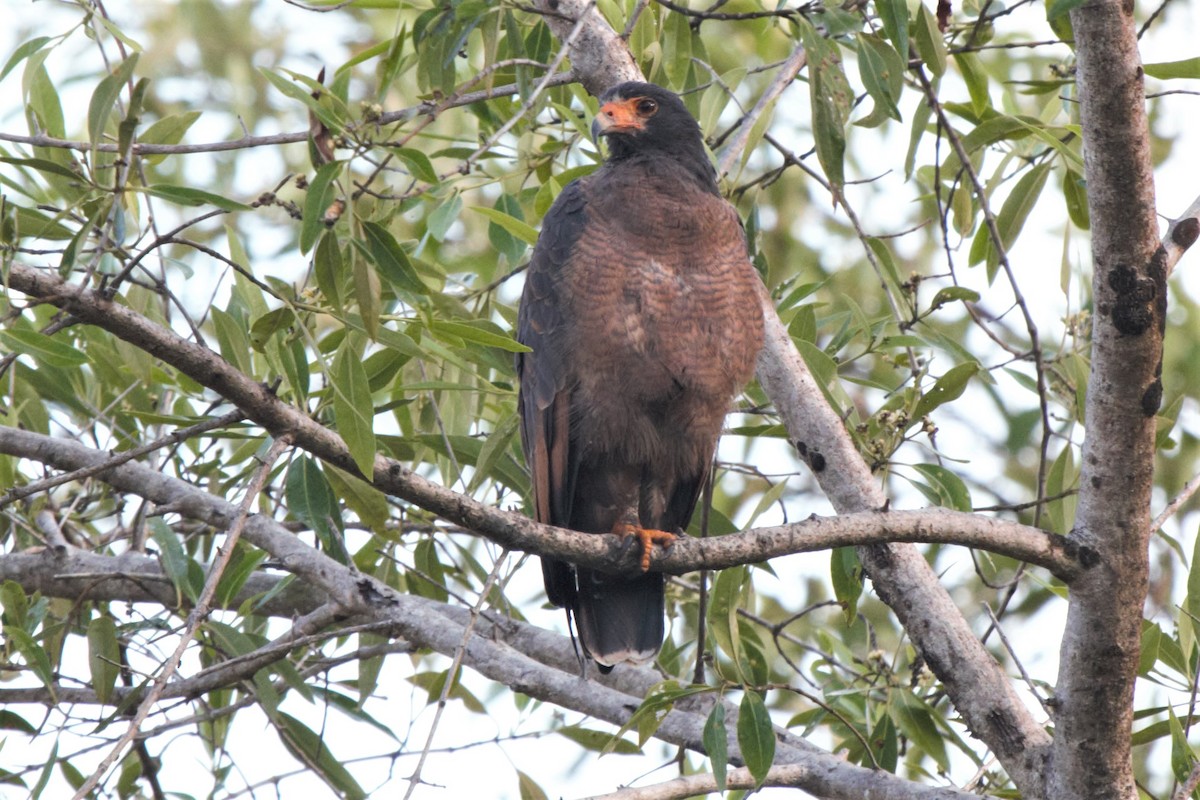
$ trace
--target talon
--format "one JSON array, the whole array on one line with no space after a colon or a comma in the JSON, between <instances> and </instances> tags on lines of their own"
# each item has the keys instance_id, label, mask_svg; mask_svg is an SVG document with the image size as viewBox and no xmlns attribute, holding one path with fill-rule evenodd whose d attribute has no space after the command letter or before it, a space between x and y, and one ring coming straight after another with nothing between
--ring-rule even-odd
<instances>
[{"instance_id":1,"label":"talon","mask_svg":"<svg viewBox=\"0 0 1200 800\"><path fill-rule=\"evenodd\" d=\"M642 544L641 570L646 573L650 567L653 544L657 543L668 549L673 545L677 535L661 530L644 528L630 523L622 522L614 525L612 532L625 540L627 546L634 540L630 537L635 537Z\"/></svg>"}]
</instances>

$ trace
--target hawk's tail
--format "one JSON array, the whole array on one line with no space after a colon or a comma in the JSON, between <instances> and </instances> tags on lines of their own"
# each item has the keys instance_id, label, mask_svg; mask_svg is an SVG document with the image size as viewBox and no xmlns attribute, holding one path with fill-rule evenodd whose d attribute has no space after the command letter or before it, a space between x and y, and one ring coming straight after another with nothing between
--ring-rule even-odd
<instances>
[{"instance_id":1,"label":"hawk's tail","mask_svg":"<svg viewBox=\"0 0 1200 800\"><path fill-rule=\"evenodd\" d=\"M650 661L656 656L664 637L664 579L661 573L644 574L631 578L620 578L578 568L578 587L573 610L580 640L589 656L596 661L602 672L608 673L618 663L642 664Z\"/></svg>"}]
</instances>

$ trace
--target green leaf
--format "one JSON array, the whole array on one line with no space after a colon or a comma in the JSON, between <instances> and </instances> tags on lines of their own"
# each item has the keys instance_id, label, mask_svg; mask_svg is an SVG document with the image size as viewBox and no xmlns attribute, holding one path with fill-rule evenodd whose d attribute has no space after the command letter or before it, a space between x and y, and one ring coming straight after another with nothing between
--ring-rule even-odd
<instances>
[{"instance_id":1,"label":"green leaf","mask_svg":"<svg viewBox=\"0 0 1200 800\"><path fill-rule=\"evenodd\" d=\"M1068 213L1072 223L1082 230L1090 230L1090 211L1087 200L1085 179L1076 171L1068 169L1064 171L1063 186L1064 197Z\"/></svg>"},{"instance_id":2,"label":"green leaf","mask_svg":"<svg viewBox=\"0 0 1200 800\"><path fill-rule=\"evenodd\" d=\"M356 800L366 800L367 794L333 752L328 738L317 734L297 719L280 711L276 716L277 729L283 742L299 761L307 766L332 788L338 796Z\"/></svg>"},{"instance_id":3,"label":"green leaf","mask_svg":"<svg viewBox=\"0 0 1200 800\"><path fill-rule=\"evenodd\" d=\"M443 241L450 227L457 219L462 207L462 200L460 194L454 194L430 213L427 219L427 230L430 236L439 242Z\"/></svg>"},{"instance_id":4,"label":"green leaf","mask_svg":"<svg viewBox=\"0 0 1200 800\"><path fill-rule=\"evenodd\" d=\"M930 304L930 310L936 310L949 303L959 301L975 303L980 300L980 295L977 291L961 286L951 286L940 289L935 295Z\"/></svg>"},{"instance_id":5,"label":"green leaf","mask_svg":"<svg viewBox=\"0 0 1200 800\"><path fill-rule=\"evenodd\" d=\"M969 491L966 485L958 475L942 466L933 464L915 464L912 468L922 474L928 481L936 496L930 498L940 506L971 513L973 507Z\"/></svg>"},{"instance_id":6,"label":"green leaf","mask_svg":"<svg viewBox=\"0 0 1200 800\"><path fill-rule=\"evenodd\" d=\"M38 800L42 795L53 773L53 768L58 761L57 757L59 741L56 739L40 773L39 778L30 793L30 797L34 800Z\"/></svg>"},{"instance_id":7,"label":"green leaf","mask_svg":"<svg viewBox=\"0 0 1200 800\"><path fill-rule=\"evenodd\" d=\"M114 620L108 616L99 616L92 619L89 623L87 631L89 662L93 688L101 704L108 704L112 696L113 689L120 670L119 644Z\"/></svg>"},{"instance_id":8,"label":"green leaf","mask_svg":"<svg viewBox=\"0 0 1200 800\"><path fill-rule=\"evenodd\" d=\"M533 778L521 770L517 770L519 794L520 800L547 800L547 796L545 792L537 783Z\"/></svg>"},{"instance_id":9,"label":"green leaf","mask_svg":"<svg viewBox=\"0 0 1200 800\"><path fill-rule=\"evenodd\" d=\"M741 599L749 577L748 568L743 565L719 571L713 584L708 612L708 628L715 644L731 658L740 670L741 658L740 632L737 622L737 609L742 606Z\"/></svg>"},{"instance_id":10,"label":"green leaf","mask_svg":"<svg viewBox=\"0 0 1200 800\"><path fill-rule=\"evenodd\" d=\"M888 38L893 44L897 53L905 63L906 69L909 56L908 23L908 5L906 0L876 0L875 7L883 25Z\"/></svg>"},{"instance_id":11,"label":"green leaf","mask_svg":"<svg viewBox=\"0 0 1200 800\"><path fill-rule=\"evenodd\" d=\"M362 522L378 533L383 533L390 514L386 496L371 485L330 465L325 465L325 475L335 493L359 518Z\"/></svg>"},{"instance_id":12,"label":"green leaf","mask_svg":"<svg viewBox=\"0 0 1200 800\"><path fill-rule=\"evenodd\" d=\"M213 307L210 312L222 357L241 372L248 375L252 374L252 363L248 333L236 317L221 309Z\"/></svg>"},{"instance_id":13,"label":"green leaf","mask_svg":"<svg viewBox=\"0 0 1200 800\"><path fill-rule=\"evenodd\" d=\"M290 463L285 480L285 491L290 512L310 527L314 531L326 552L337 557L345 551L340 539L343 524L337 497L317 462L309 456L301 456Z\"/></svg>"},{"instance_id":14,"label":"green leaf","mask_svg":"<svg viewBox=\"0 0 1200 800\"><path fill-rule=\"evenodd\" d=\"M886 41L875 35L859 34L857 38L859 46L859 71L865 87L875 103L872 114L854 124L864 127L874 127L888 119L901 120L898 102L903 89L903 79L906 66L900 56Z\"/></svg>"},{"instance_id":15,"label":"green leaf","mask_svg":"<svg viewBox=\"0 0 1200 800\"><path fill-rule=\"evenodd\" d=\"M389 282L396 291L420 294L426 294L428 290L417 275L407 254L388 230L378 223L368 221L364 221L362 225L366 240L369 255L382 277Z\"/></svg>"},{"instance_id":16,"label":"green leaf","mask_svg":"<svg viewBox=\"0 0 1200 800\"><path fill-rule=\"evenodd\" d=\"M346 443L351 455L362 475L369 480L373 479L376 445L373 428L374 408L367 377L358 348L351 347L349 337L339 349L334 359L330 389L333 395L334 416L338 432Z\"/></svg>"},{"instance_id":17,"label":"green leaf","mask_svg":"<svg viewBox=\"0 0 1200 800\"><path fill-rule=\"evenodd\" d=\"M718 697L706 720L703 730L702 740L705 750L709 757L718 792L725 792L726 784L728 760L728 733L726 729L725 710L723 700Z\"/></svg>"},{"instance_id":18,"label":"green leaf","mask_svg":"<svg viewBox=\"0 0 1200 800\"><path fill-rule=\"evenodd\" d=\"M532 246L536 244L538 233L533 227L509 213L505 213L498 207L492 208L473 206L472 210L486 217L494 224L526 244Z\"/></svg>"},{"instance_id":19,"label":"green leaf","mask_svg":"<svg viewBox=\"0 0 1200 800\"><path fill-rule=\"evenodd\" d=\"M199 597L204 581L203 571L197 563L187 555L177 535L161 517L153 517L148 523L152 537L160 552L159 557L165 573L180 594L194 603Z\"/></svg>"},{"instance_id":20,"label":"green leaf","mask_svg":"<svg viewBox=\"0 0 1200 800\"><path fill-rule=\"evenodd\" d=\"M840 547L832 549L830 557L831 582L833 586L836 599L843 608L844 616L848 624L852 624L857 615L857 604L863 590L863 571L854 547Z\"/></svg>"},{"instance_id":21,"label":"green leaf","mask_svg":"<svg viewBox=\"0 0 1200 800\"><path fill-rule=\"evenodd\" d=\"M1005 251L1010 250L1018 237L1023 226L1038 199L1052 168L1049 163L1042 163L1032 168L1021 177L1006 199L996 219L996 227ZM986 227L981 226L976 238L985 237L987 244L985 248L990 281L999 262L999 256L990 238L990 233ZM973 243L971 254L971 263L978 263L975 244Z\"/></svg>"},{"instance_id":22,"label":"green leaf","mask_svg":"<svg viewBox=\"0 0 1200 800\"><path fill-rule=\"evenodd\" d=\"M341 294L341 284L345 267L337 235L333 230L327 230L323 235L317 245L314 255L314 272L318 288L336 312L344 313Z\"/></svg>"},{"instance_id":23,"label":"green leaf","mask_svg":"<svg viewBox=\"0 0 1200 800\"><path fill-rule=\"evenodd\" d=\"M991 105L988 87L988 77L978 56L973 53L963 52L954 55L956 62L967 86L975 114L981 116L987 112Z\"/></svg>"},{"instance_id":24,"label":"green leaf","mask_svg":"<svg viewBox=\"0 0 1200 800\"><path fill-rule=\"evenodd\" d=\"M1200 79L1200 57L1191 58L1177 61L1152 63L1143 65L1145 75L1159 79Z\"/></svg>"},{"instance_id":25,"label":"green leaf","mask_svg":"<svg viewBox=\"0 0 1200 800\"><path fill-rule=\"evenodd\" d=\"M916 48L922 60L936 78L944 74L947 63L947 54L946 47L936 20L923 3L921 3L917 15L914 28Z\"/></svg>"},{"instance_id":26,"label":"green leaf","mask_svg":"<svg viewBox=\"0 0 1200 800\"><path fill-rule=\"evenodd\" d=\"M16 49L0 71L0 80L3 80L14 67L22 61L42 49L47 43L51 41L51 37L41 36L25 42Z\"/></svg>"},{"instance_id":27,"label":"green leaf","mask_svg":"<svg viewBox=\"0 0 1200 800\"><path fill-rule=\"evenodd\" d=\"M422 151L412 148L397 148L392 150L393 154L405 164L414 178L435 185L439 179L430 159Z\"/></svg>"},{"instance_id":28,"label":"green leaf","mask_svg":"<svg viewBox=\"0 0 1200 800\"><path fill-rule=\"evenodd\" d=\"M1047 0L1046 7L1046 13L1047 21L1053 21L1069 13L1069 11L1082 5L1085 0Z\"/></svg>"},{"instance_id":29,"label":"green leaf","mask_svg":"<svg viewBox=\"0 0 1200 800\"><path fill-rule=\"evenodd\" d=\"M943 772L949 771L948 755L943 737L939 733L934 717L926 704L909 691L898 690L889 693L889 711L897 727L909 741L934 760Z\"/></svg>"},{"instance_id":30,"label":"green leaf","mask_svg":"<svg viewBox=\"0 0 1200 800\"><path fill-rule=\"evenodd\" d=\"M447 335L461 340L499 348L508 352L530 352L530 348L518 342L493 323L486 320L474 320L467 322L457 322L433 320L428 327L435 334Z\"/></svg>"},{"instance_id":31,"label":"green leaf","mask_svg":"<svg viewBox=\"0 0 1200 800\"><path fill-rule=\"evenodd\" d=\"M211 205L228 212L251 210L251 206L204 190L188 187L160 184L145 187L144 192L180 205L193 206Z\"/></svg>"},{"instance_id":32,"label":"green leaf","mask_svg":"<svg viewBox=\"0 0 1200 800\"><path fill-rule=\"evenodd\" d=\"M87 356L74 347L44 334L30 330L14 329L0 332L0 341L13 352L29 355L41 362L53 367L66 368L75 367L88 362Z\"/></svg>"},{"instance_id":33,"label":"green leaf","mask_svg":"<svg viewBox=\"0 0 1200 800\"><path fill-rule=\"evenodd\" d=\"M805 19L798 20L803 43L808 52L808 63L813 132L818 158L837 196L844 180L845 128L854 96L843 70L837 44L825 38Z\"/></svg>"},{"instance_id":34,"label":"green leaf","mask_svg":"<svg viewBox=\"0 0 1200 800\"><path fill-rule=\"evenodd\" d=\"M968 362L954 366L935 382L934 386L919 399L913 414L914 419L918 420L930 413L939 406L956 399L963 393L970 380L980 370L980 365L976 362Z\"/></svg>"},{"instance_id":35,"label":"green leaf","mask_svg":"<svg viewBox=\"0 0 1200 800\"><path fill-rule=\"evenodd\" d=\"M170 115L158 120L146 128L138 137L139 142L143 144L170 145L178 144L189 129L203 114L199 111L189 111L178 114ZM164 156L152 156L161 159Z\"/></svg>"},{"instance_id":36,"label":"green leaf","mask_svg":"<svg viewBox=\"0 0 1200 800\"><path fill-rule=\"evenodd\" d=\"M302 223L299 242L301 253L307 254L325 227L325 214L332 202L334 195L332 185L342 170L343 162L333 161L322 165L308 185L302 215Z\"/></svg>"},{"instance_id":37,"label":"green leaf","mask_svg":"<svg viewBox=\"0 0 1200 800\"><path fill-rule=\"evenodd\" d=\"M747 767L759 786L763 784L774 758L776 745L775 734L765 703L756 691L746 690L741 701L737 726L738 744Z\"/></svg>"},{"instance_id":38,"label":"green leaf","mask_svg":"<svg viewBox=\"0 0 1200 800\"><path fill-rule=\"evenodd\" d=\"M93 93L89 104L88 115L88 124L89 140L94 148L101 142L111 111L137 64L139 54L134 52L110 74L105 76L99 83Z\"/></svg>"},{"instance_id":39,"label":"green leaf","mask_svg":"<svg viewBox=\"0 0 1200 800\"><path fill-rule=\"evenodd\" d=\"M71 240L77 235L77 231L62 225L57 221L34 209L16 205L14 209L14 221L16 225L15 238L29 238L53 240Z\"/></svg>"},{"instance_id":40,"label":"green leaf","mask_svg":"<svg viewBox=\"0 0 1200 800\"><path fill-rule=\"evenodd\" d=\"M322 88L315 82L300 75L286 70L290 77L285 77L278 72L265 67L260 67L259 72L264 75L273 86L286 96L302 104L315 114L321 122L335 134L342 130L342 123L332 111L318 99L312 96L314 89ZM297 81L303 84L298 86Z\"/></svg>"},{"instance_id":41,"label":"green leaf","mask_svg":"<svg viewBox=\"0 0 1200 800\"><path fill-rule=\"evenodd\" d=\"M25 630L12 625L5 625L3 629L5 636L21 655L32 672L50 691L53 699L55 679L53 667L49 656L44 648Z\"/></svg>"},{"instance_id":42,"label":"green leaf","mask_svg":"<svg viewBox=\"0 0 1200 800\"><path fill-rule=\"evenodd\" d=\"M47 173L66 178L71 181L88 182L87 178L79 172L49 159L33 158L0 157L0 162L28 168L40 172Z\"/></svg>"},{"instance_id":43,"label":"green leaf","mask_svg":"<svg viewBox=\"0 0 1200 800\"><path fill-rule=\"evenodd\" d=\"M555 732L574 742L588 751L623 754L639 754L643 751L634 743L608 732L589 729L576 725L560 727Z\"/></svg>"}]
</instances>

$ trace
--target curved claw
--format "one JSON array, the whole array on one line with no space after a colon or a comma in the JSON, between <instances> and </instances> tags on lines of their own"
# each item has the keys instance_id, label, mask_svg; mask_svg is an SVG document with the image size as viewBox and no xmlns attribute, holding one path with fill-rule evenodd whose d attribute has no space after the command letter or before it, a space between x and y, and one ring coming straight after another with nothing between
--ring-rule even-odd
<instances>
[{"instance_id":1,"label":"curved claw","mask_svg":"<svg viewBox=\"0 0 1200 800\"><path fill-rule=\"evenodd\" d=\"M612 532L626 540L625 546L633 542L633 536L641 543L642 553L640 566L643 572L647 572L650 567L653 544L657 543L668 549L676 539L676 535L662 530L643 528L628 522L621 522L614 525Z\"/></svg>"}]
</instances>

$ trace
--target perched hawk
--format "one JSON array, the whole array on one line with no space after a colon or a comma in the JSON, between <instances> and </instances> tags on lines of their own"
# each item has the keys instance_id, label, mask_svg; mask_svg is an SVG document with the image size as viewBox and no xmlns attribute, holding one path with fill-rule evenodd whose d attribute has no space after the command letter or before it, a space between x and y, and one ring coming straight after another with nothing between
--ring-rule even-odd
<instances>
[{"instance_id":1,"label":"perched hawk","mask_svg":"<svg viewBox=\"0 0 1200 800\"><path fill-rule=\"evenodd\" d=\"M721 197L698 124L675 94L651 84L628 82L604 92L592 132L608 138L609 158L598 171L565 187L548 213L530 263L519 312L518 339L533 350L518 357L522 443L531 473L537 521L580 531L638 536L643 550L643 574L622 578L545 557L541 562L549 601L572 614L585 652L606 672L621 662L643 663L655 657L664 637L663 574L647 572L653 542L667 544L688 525L708 472L730 402L752 376L763 333L756 274L750 262L744 233L735 209Z\"/></svg>"}]
</instances>

